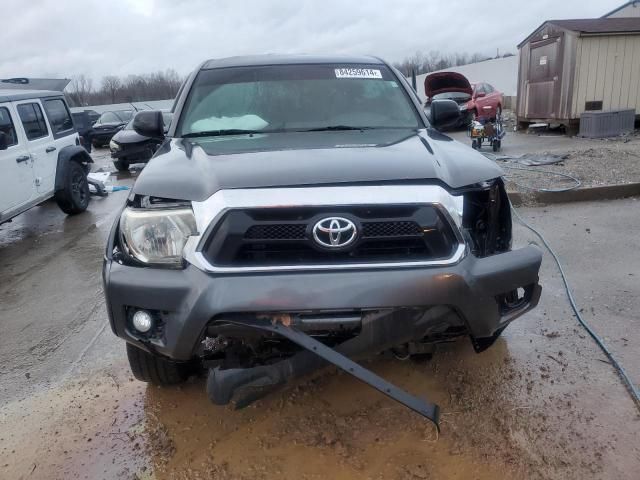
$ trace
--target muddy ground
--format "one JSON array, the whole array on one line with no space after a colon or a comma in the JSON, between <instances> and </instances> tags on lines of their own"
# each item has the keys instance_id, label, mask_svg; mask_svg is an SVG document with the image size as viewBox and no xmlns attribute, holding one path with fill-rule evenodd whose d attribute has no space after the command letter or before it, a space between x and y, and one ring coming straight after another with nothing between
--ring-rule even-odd
<instances>
[{"instance_id":1,"label":"muddy ground","mask_svg":"<svg viewBox=\"0 0 640 480\"><path fill-rule=\"evenodd\" d=\"M149 387L132 379L128 369L123 342L113 336L107 324L99 272L104 241L118 207L124 202L128 192L118 192L92 203L87 214L66 218L53 203L45 203L0 228L0 479L322 479L434 479L439 478L480 479L544 478L559 479L636 479L640 468L640 416L614 371L572 315L557 270L546 252L540 277L544 287L540 307L512 324L490 350L476 355L466 339L441 346L430 362L404 362L383 356L372 360L369 366L393 382L442 405L442 430L439 436L430 423L346 375L330 369L267 398L243 411L211 405L205 397L203 379L194 378L180 388ZM562 257L584 315L620 359L636 384L640 384L640 256L638 252L640 199L521 209L523 216L541 229ZM515 244L524 245L536 237L518 226ZM118 184L130 185L136 175L119 178ZM103 151L97 164L109 166Z\"/></svg>"}]
</instances>

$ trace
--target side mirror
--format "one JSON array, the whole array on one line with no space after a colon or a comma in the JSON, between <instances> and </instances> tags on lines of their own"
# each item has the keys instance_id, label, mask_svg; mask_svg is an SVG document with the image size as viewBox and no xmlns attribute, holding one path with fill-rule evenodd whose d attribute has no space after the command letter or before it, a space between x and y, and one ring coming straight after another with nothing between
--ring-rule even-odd
<instances>
[{"instance_id":1,"label":"side mirror","mask_svg":"<svg viewBox=\"0 0 640 480\"><path fill-rule=\"evenodd\" d=\"M461 117L460 109L457 103L452 100L436 100L431 103L430 110L430 120L433 126L438 130L456 125L459 121Z\"/></svg>"},{"instance_id":2,"label":"side mirror","mask_svg":"<svg viewBox=\"0 0 640 480\"><path fill-rule=\"evenodd\" d=\"M0 151L8 149L8 140L7 136L5 132L0 132Z\"/></svg>"},{"instance_id":3,"label":"side mirror","mask_svg":"<svg viewBox=\"0 0 640 480\"><path fill-rule=\"evenodd\" d=\"M486 93L484 92L477 92L475 96L477 98L481 98L486 96Z\"/></svg>"},{"instance_id":4,"label":"side mirror","mask_svg":"<svg viewBox=\"0 0 640 480\"><path fill-rule=\"evenodd\" d=\"M133 121L133 128L135 132L142 136L158 139L161 139L165 137L162 112L158 111L142 111L137 113Z\"/></svg>"}]
</instances>

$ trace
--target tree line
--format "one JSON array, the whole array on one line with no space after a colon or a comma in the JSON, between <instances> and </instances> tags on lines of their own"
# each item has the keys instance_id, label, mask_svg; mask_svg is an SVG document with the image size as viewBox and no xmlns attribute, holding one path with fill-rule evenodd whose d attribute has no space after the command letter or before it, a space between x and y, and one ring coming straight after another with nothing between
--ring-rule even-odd
<instances>
[{"instance_id":1,"label":"tree line","mask_svg":"<svg viewBox=\"0 0 640 480\"><path fill-rule=\"evenodd\" d=\"M107 75L102 78L98 87L94 87L93 80L85 75L80 75L73 77L65 92L70 103L74 107L171 99L175 97L182 82L183 78L173 69L148 74L123 76ZM414 70L416 75L487 60L494 58L513 56L512 52L492 57L478 53L470 54L465 52L446 54L437 51L423 52L419 51L400 62L393 63L395 67L409 78Z\"/></svg>"},{"instance_id":2,"label":"tree line","mask_svg":"<svg viewBox=\"0 0 640 480\"><path fill-rule=\"evenodd\" d=\"M71 105L75 107L109 104L171 99L175 97L183 79L173 68L165 71L139 75L130 75L122 77L111 75L103 76L98 87L94 87L93 80L85 75L74 76L66 89L65 93Z\"/></svg>"},{"instance_id":3,"label":"tree line","mask_svg":"<svg viewBox=\"0 0 640 480\"><path fill-rule=\"evenodd\" d=\"M496 54L496 57L492 57L478 53L470 54L464 52L445 54L434 50L426 54L423 52L419 51L400 62L393 63L395 67L409 78L414 70L416 75L422 74L468 64L480 62L492 59L513 56L513 53L506 53L502 55Z\"/></svg>"}]
</instances>

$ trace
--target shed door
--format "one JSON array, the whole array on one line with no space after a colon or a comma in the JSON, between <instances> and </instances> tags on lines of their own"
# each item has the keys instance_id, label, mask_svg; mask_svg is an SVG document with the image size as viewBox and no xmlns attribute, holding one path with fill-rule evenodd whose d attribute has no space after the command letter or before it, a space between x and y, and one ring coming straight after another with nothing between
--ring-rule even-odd
<instances>
[{"instance_id":1,"label":"shed door","mask_svg":"<svg viewBox=\"0 0 640 480\"><path fill-rule=\"evenodd\" d=\"M555 118L559 108L560 92L562 73L562 56L563 36L559 35L531 44L529 70L527 90L527 117L540 119Z\"/></svg>"}]
</instances>

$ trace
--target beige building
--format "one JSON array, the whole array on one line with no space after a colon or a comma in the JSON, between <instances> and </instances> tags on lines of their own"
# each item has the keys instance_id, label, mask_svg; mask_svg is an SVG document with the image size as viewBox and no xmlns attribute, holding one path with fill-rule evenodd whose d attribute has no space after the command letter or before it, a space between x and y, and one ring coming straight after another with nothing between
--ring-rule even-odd
<instances>
[{"instance_id":1,"label":"beige building","mask_svg":"<svg viewBox=\"0 0 640 480\"><path fill-rule=\"evenodd\" d=\"M519 45L518 88L517 116L521 126L534 122L559 123L569 126L577 125L581 114L586 111L635 109L636 114L640 113L640 16L591 19L561 20L547 20ZM632 1L611 14L622 12L628 8L637 9Z\"/></svg>"},{"instance_id":2,"label":"beige building","mask_svg":"<svg viewBox=\"0 0 640 480\"><path fill-rule=\"evenodd\" d=\"M634 0L626 3L615 9L603 16L603 18L621 18L640 17L640 0Z\"/></svg>"}]
</instances>

